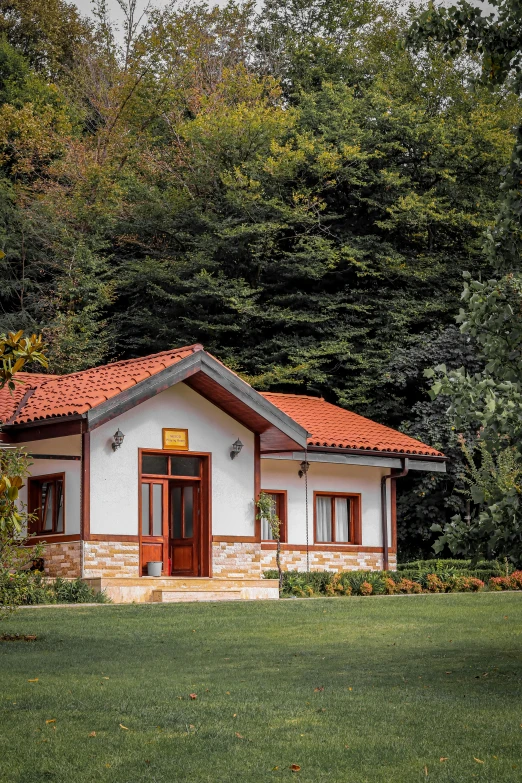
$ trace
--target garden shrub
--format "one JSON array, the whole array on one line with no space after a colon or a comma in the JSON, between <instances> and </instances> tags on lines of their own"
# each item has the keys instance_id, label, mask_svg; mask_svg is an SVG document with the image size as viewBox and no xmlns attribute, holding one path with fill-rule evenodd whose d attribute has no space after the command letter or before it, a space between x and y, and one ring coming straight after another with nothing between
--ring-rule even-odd
<instances>
[{"instance_id":1,"label":"garden shrub","mask_svg":"<svg viewBox=\"0 0 522 783\"><path fill-rule=\"evenodd\" d=\"M412 576L410 571L382 572L377 571L309 572L283 571L283 580L282 595L304 597L319 596L363 596L383 594L406 594L456 592L476 592L485 588L485 581L463 570L455 572L447 570L440 573L418 572ZM522 589L522 571L518 571L507 577L498 576L490 578L488 584L490 589L497 590ZM273 579L278 577L277 570L264 571L264 577Z\"/></svg>"},{"instance_id":2,"label":"garden shrub","mask_svg":"<svg viewBox=\"0 0 522 783\"><path fill-rule=\"evenodd\" d=\"M436 574L428 574L426 578L426 587L429 592L436 593L446 592L446 583Z\"/></svg>"},{"instance_id":3,"label":"garden shrub","mask_svg":"<svg viewBox=\"0 0 522 783\"><path fill-rule=\"evenodd\" d=\"M60 578L53 580L47 579L41 571L22 571L15 573L4 572L0 574L0 605L30 605L76 603L106 603L110 600L103 592L97 593L79 578L71 581Z\"/></svg>"},{"instance_id":4,"label":"garden shrub","mask_svg":"<svg viewBox=\"0 0 522 783\"><path fill-rule=\"evenodd\" d=\"M522 590L522 571L514 571L511 575L500 577L492 577L489 581L488 586L490 590L498 591L501 590Z\"/></svg>"}]
</instances>

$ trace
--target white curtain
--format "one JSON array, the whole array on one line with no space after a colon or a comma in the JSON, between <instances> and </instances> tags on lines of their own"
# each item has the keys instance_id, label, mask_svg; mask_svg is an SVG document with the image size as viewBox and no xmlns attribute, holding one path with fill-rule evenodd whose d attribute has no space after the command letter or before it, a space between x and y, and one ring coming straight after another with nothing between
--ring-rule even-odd
<instances>
[{"instance_id":1,"label":"white curtain","mask_svg":"<svg viewBox=\"0 0 522 783\"><path fill-rule=\"evenodd\" d=\"M349 542L349 498L338 498L335 499L336 538L336 542Z\"/></svg>"},{"instance_id":2,"label":"white curtain","mask_svg":"<svg viewBox=\"0 0 522 783\"><path fill-rule=\"evenodd\" d=\"M273 540L272 530L267 519L263 516L261 520L262 524L262 540ZM271 514L274 515L277 513L277 497L275 494L265 493L270 500L271 508Z\"/></svg>"},{"instance_id":3,"label":"white curtain","mask_svg":"<svg viewBox=\"0 0 522 783\"><path fill-rule=\"evenodd\" d=\"M316 534L318 542L332 542L332 506L331 497L318 495L316 498Z\"/></svg>"}]
</instances>

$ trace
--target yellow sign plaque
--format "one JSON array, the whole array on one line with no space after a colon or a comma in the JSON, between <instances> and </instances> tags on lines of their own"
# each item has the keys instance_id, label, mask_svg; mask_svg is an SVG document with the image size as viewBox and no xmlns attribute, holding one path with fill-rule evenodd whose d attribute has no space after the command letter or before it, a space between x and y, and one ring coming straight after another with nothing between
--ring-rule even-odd
<instances>
[{"instance_id":1,"label":"yellow sign plaque","mask_svg":"<svg viewBox=\"0 0 522 783\"><path fill-rule=\"evenodd\" d=\"M162 428L163 442L163 449L171 449L175 450L188 451L189 447L188 434L188 429L170 428Z\"/></svg>"}]
</instances>

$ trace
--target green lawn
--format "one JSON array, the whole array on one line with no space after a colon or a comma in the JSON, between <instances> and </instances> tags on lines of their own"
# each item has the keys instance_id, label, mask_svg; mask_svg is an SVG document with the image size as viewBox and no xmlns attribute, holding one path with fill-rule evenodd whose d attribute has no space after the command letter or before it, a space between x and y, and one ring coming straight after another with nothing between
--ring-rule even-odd
<instances>
[{"instance_id":1,"label":"green lawn","mask_svg":"<svg viewBox=\"0 0 522 783\"><path fill-rule=\"evenodd\" d=\"M191 605L105 606L21 610L0 627L3 632L37 633L37 642L0 642L0 781L8 783L171 782L225 782L298 780L302 783L405 783L421 781L497 783L522 780L521 593L502 593L280 601ZM292 773L291 764L302 768Z\"/></svg>"}]
</instances>

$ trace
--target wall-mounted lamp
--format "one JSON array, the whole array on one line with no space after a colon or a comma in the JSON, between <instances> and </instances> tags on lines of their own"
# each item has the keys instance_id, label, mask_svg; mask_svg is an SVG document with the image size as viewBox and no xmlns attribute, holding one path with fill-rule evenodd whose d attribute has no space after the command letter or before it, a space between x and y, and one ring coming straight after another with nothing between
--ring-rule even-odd
<instances>
[{"instance_id":1,"label":"wall-mounted lamp","mask_svg":"<svg viewBox=\"0 0 522 783\"><path fill-rule=\"evenodd\" d=\"M114 452L115 451L122 445L125 435L118 429L114 435L113 438L112 448Z\"/></svg>"},{"instance_id":2,"label":"wall-mounted lamp","mask_svg":"<svg viewBox=\"0 0 522 783\"><path fill-rule=\"evenodd\" d=\"M303 460L300 464L300 468L298 472L298 475L301 479L308 471L310 466L309 462Z\"/></svg>"},{"instance_id":3,"label":"wall-mounted lamp","mask_svg":"<svg viewBox=\"0 0 522 783\"><path fill-rule=\"evenodd\" d=\"M232 444L230 455L231 459L235 459L236 455L237 457L241 451L243 447L243 443L241 442L239 438Z\"/></svg>"}]
</instances>

